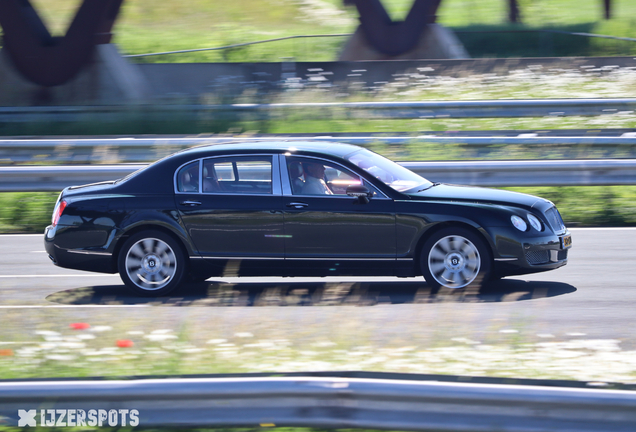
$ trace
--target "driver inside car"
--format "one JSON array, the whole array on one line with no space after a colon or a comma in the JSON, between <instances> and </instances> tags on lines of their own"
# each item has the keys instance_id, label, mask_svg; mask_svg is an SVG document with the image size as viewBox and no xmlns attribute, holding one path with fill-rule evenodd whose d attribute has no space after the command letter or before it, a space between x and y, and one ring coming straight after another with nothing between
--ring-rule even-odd
<instances>
[{"instance_id":1,"label":"driver inside car","mask_svg":"<svg viewBox=\"0 0 636 432\"><path fill-rule=\"evenodd\" d=\"M333 195L333 192L329 188L324 180L325 172L325 167L323 164L316 162L304 162L303 167L305 175L305 183L302 192L306 195Z\"/></svg>"}]
</instances>

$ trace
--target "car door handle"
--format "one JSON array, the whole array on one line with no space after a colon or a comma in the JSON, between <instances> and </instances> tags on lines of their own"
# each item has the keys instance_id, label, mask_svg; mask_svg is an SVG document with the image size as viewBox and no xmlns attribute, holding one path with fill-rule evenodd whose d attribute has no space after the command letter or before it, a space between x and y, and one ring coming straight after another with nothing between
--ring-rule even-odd
<instances>
[{"instance_id":1,"label":"car door handle","mask_svg":"<svg viewBox=\"0 0 636 432\"><path fill-rule=\"evenodd\" d=\"M286 205L287 207L299 209L303 208L308 207L308 205L307 203L295 202L291 202Z\"/></svg>"},{"instance_id":2,"label":"car door handle","mask_svg":"<svg viewBox=\"0 0 636 432\"><path fill-rule=\"evenodd\" d=\"M190 206L197 206L201 205L201 202L197 201L186 200L181 202L181 205Z\"/></svg>"}]
</instances>

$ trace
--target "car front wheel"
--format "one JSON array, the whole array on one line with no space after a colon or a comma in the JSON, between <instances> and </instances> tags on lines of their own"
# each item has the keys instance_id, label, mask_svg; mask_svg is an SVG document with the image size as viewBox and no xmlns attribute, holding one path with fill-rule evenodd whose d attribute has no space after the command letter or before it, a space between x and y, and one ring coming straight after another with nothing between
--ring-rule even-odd
<instances>
[{"instance_id":1,"label":"car front wheel","mask_svg":"<svg viewBox=\"0 0 636 432\"><path fill-rule=\"evenodd\" d=\"M425 279L435 293L441 288L459 290L469 288L481 288L484 282L488 280L492 268L489 250L483 240L477 235L466 229L458 227L443 228L434 234L424 243L420 260L421 269Z\"/></svg>"},{"instance_id":2,"label":"car front wheel","mask_svg":"<svg viewBox=\"0 0 636 432\"><path fill-rule=\"evenodd\" d=\"M185 258L178 242L168 235L159 231L150 230L138 233L127 239L122 248L118 258L118 270L123 281L134 293L146 296L157 296L164 295L172 291L180 285L184 278L185 272Z\"/></svg>"}]
</instances>

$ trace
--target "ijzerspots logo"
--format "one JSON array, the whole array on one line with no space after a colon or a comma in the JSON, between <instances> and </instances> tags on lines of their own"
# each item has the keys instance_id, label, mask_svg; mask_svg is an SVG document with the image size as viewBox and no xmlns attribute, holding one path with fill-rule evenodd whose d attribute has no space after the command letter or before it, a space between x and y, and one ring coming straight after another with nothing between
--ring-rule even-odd
<instances>
[{"instance_id":1,"label":"ijzerspots logo","mask_svg":"<svg viewBox=\"0 0 636 432\"><path fill-rule=\"evenodd\" d=\"M111 410L97 409L86 410L76 409L34 409L30 410L18 410L18 427L77 427L81 426L98 427L106 426L113 427L119 427L130 426L134 427L139 425L139 411L134 409L130 410L126 409Z\"/></svg>"}]
</instances>

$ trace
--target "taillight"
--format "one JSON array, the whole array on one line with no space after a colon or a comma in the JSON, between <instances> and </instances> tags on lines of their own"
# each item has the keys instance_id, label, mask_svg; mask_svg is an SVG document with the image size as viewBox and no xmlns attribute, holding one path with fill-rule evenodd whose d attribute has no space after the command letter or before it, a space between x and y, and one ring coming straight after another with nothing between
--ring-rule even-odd
<instances>
[{"instance_id":1,"label":"taillight","mask_svg":"<svg viewBox=\"0 0 636 432\"><path fill-rule=\"evenodd\" d=\"M61 200L56 206L53 213L52 222L52 226L56 226L61 216L67 205L67 203L65 200Z\"/></svg>"}]
</instances>

